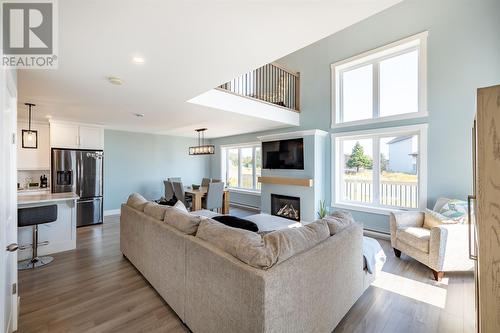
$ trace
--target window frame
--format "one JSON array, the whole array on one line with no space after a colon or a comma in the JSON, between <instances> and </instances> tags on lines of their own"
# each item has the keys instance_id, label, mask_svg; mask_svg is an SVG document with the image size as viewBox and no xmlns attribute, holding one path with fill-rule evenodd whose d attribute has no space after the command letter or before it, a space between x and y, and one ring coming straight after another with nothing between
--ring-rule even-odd
<instances>
[{"instance_id":1,"label":"window frame","mask_svg":"<svg viewBox=\"0 0 500 333\"><path fill-rule=\"evenodd\" d=\"M375 129L363 131L357 131L337 133L331 133L331 159L332 173L331 182L332 196L331 206L334 207L384 215L388 215L392 212L397 211L411 211L422 210L427 207L427 140L428 124L419 124L415 125ZM418 208L409 208L394 206L381 205L379 202L380 196L378 195L380 183L380 138L391 136L401 136L404 135L418 135L419 155L417 162L418 176ZM342 200L342 177L344 168L342 165L343 159L341 155L343 154L342 142L345 140L353 140L368 139L374 139L373 144L373 176L372 180L373 184L373 198L372 203L355 202Z\"/></svg>"},{"instance_id":2,"label":"window frame","mask_svg":"<svg viewBox=\"0 0 500 333\"><path fill-rule=\"evenodd\" d=\"M332 117L331 128L335 128L362 125L423 117L428 117L427 102L427 42L428 32L425 31L414 35L343 60L335 63L331 64L331 115ZM379 83L380 79L379 66L381 61L411 52L416 50L419 50L418 59L418 111L409 113L380 117L380 90ZM372 91L373 113L372 118L345 122L342 121L343 116L342 103L342 73L348 71L365 66L371 64L373 67L373 82Z\"/></svg>"},{"instance_id":3,"label":"window frame","mask_svg":"<svg viewBox=\"0 0 500 333\"><path fill-rule=\"evenodd\" d=\"M221 177L230 191L253 194L260 194L261 190L257 188L258 181L256 175L256 148L261 148L261 142L250 142L248 143L237 144L231 145L221 145ZM245 148L252 148L252 188L247 188L241 187L242 176L241 168L242 162L241 155L241 149ZM236 187L229 186L229 184L227 180L229 167L229 160L227 156L227 151L231 149L238 149L238 186Z\"/></svg>"}]
</instances>

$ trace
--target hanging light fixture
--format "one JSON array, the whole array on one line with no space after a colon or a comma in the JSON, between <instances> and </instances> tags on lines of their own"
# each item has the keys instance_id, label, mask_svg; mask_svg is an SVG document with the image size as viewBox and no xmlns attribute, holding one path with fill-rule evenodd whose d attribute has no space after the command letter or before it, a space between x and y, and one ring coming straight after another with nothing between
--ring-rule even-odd
<instances>
[{"instance_id":1,"label":"hanging light fixture","mask_svg":"<svg viewBox=\"0 0 500 333\"><path fill-rule=\"evenodd\" d=\"M215 147L216 146L212 145L205 144L205 138L204 134L207 129L205 128L200 128L202 129L198 129L194 130L198 133L198 144L197 146L189 147L189 155L205 155L214 154L215 152Z\"/></svg>"},{"instance_id":2,"label":"hanging light fixture","mask_svg":"<svg viewBox=\"0 0 500 333\"><path fill-rule=\"evenodd\" d=\"M37 148L37 131L31 129L32 117L32 107L36 106L35 104L29 103L25 103L26 106L28 106L28 130L23 129L22 132L22 148L38 149Z\"/></svg>"}]
</instances>

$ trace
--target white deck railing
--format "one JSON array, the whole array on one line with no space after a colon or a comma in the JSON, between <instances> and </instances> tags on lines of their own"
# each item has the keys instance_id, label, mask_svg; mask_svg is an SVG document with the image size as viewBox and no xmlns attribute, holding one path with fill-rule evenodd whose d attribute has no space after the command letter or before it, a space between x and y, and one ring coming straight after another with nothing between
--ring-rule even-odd
<instances>
[{"instance_id":1,"label":"white deck railing","mask_svg":"<svg viewBox=\"0 0 500 333\"><path fill-rule=\"evenodd\" d=\"M418 183L414 182L403 182L381 181L380 196L380 204L390 206L410 208L418 208ZM344 200L370 203L373 199L373 184L371 180L344 179Z\"/></svg>"}]
</instances>

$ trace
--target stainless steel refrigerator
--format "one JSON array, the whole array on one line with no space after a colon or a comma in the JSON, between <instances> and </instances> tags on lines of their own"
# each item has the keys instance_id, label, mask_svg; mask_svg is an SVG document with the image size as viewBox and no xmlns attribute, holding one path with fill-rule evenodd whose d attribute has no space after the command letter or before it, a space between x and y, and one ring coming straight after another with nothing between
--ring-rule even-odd
<instances>
[{"instance_id":1,"label":"stainless steel refrigerator","mask_svg":"<svg viewBox=\"0 0 500 333\"><path fill-rule=\"evenodd\" d=\"M80 197L77 201L77 226L83 226L103 223L103 159L104 155L102 150L78 150L53 148L51 155L51 168L52 172L51 183L52 193L70 192L74 192Z\"/></svg>"}]
</instances>

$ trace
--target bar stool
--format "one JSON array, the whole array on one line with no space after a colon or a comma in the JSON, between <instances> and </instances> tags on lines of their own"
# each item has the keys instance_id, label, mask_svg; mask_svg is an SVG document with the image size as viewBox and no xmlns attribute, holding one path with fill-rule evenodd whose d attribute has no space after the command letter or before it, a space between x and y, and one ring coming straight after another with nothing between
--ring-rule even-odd
<instances>
[{"instance_id":1,"label":"bar stool","mask_svg":"<svg viewBox=\"0 0 500 333\"><path fill-rule=\"evenodd\" d=\"M50 256L44 256L38 257L38 246L48 245L48 241L38 243L38 225L53 222L57 220L57 205L46 205L48 206L43 206L18 209L18 227L22 227L33 226L33 240L31 245L32 249L32 258L18 263L18 270L24 270L43 266L52 262L54 258ZM30 245L20 246L20 249L24 249L29 248Z\"/></svg>"}]
</instances>

